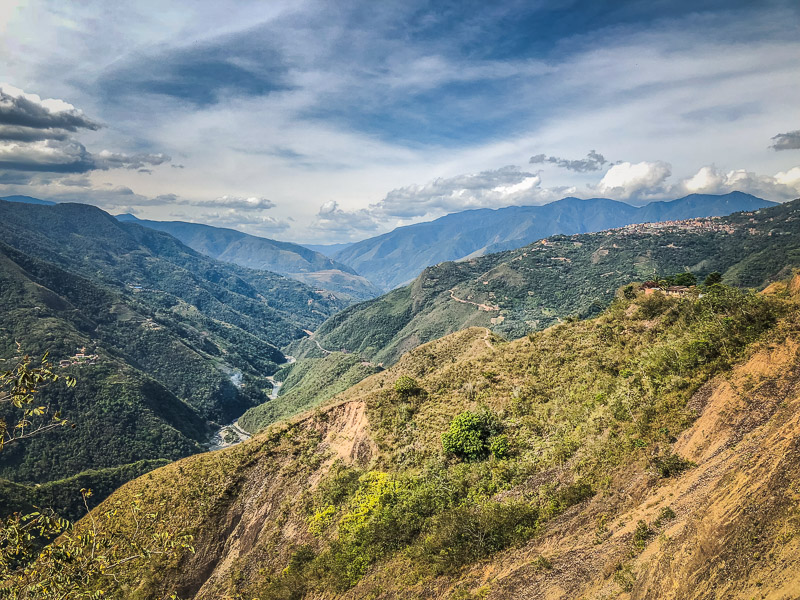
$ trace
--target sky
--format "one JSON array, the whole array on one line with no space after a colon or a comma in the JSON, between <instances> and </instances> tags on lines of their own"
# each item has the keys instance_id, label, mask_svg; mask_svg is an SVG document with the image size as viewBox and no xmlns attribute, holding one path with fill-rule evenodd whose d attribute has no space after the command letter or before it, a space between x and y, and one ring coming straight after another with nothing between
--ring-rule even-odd
<instances>
[{"instance_id":1,"label":"sky","mask_svg":"<svg viewBox=\"0 0 800 600\"><path fill-rule=\"evenodd\" d=\"M493 2L405 0L401 2L323 1L94 1L0 0L0 197L14 194L94 204L114 214L130 212L141 218L201 222L282 240L321 244L360 240L400 226L471 208L543 204L567 196L612 198L635 204L699 193L748 192L776 202L800 197L800 6L795 1L554 1Z\"/></svg>"}]
</instances>

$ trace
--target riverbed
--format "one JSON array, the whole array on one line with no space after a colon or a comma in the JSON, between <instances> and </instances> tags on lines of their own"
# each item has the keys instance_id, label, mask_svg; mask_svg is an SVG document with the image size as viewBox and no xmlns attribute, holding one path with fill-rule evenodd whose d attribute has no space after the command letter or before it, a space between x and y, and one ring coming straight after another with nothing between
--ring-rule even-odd
<instances>
[{"instance_id":1,"label":"riverbed","mask_svg":"<svg viewBox=\"0 0 800 600\"><path fill-rule=\"evenodd\" d=\"M238 419L230 423L219 428L212 436L208 444L209 451L214 451L233 446L250 439L251 435L246 432L238 426ZM283 383L274 380L274 376L268 376L267 379L272 385L272 390L269 396L269 400L275 400L278 396ZM293 356L285 355L286 362L281 365L282 367L297 362Z\"/></svg>"}]
</instances>

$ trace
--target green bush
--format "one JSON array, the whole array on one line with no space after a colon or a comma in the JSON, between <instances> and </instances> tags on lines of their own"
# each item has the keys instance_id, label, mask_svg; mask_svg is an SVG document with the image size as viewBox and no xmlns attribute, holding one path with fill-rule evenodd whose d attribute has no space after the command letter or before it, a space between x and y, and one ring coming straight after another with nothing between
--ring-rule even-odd
<instances>
[{"instance_id":1,"label":"green bush","mask_svg":"<svg viewBox=\"0 0 800 600\"><path fill-rule=\"evenodd\" d=\"M649 539L653 536L653 532L647 523L643 520L639 520L633 536L633 543L634 547L637 552L642 552L645 548Z\"/></svg>"},{"instance_id":2,"label":"green bush","mask_svg":"<svg viewBox=\"0 0 800 600\"><path fill-rule=\"evenodd\" d=\"M691 286L696 285L697 281L697 277L692 273L688 272L684 272L676 275L672 278L675 285L680 286Z\"/></svg>"},{"instance_id":3,"label":"green bush","mask_svg":"<svg viewBox=\"0 0 800 600\"><path fill-rule=\"evenodd\" d=\"M401 396L405 398L417 394L420 390L419 386L416 380L411 377L406 375L402 375L395 381L394 390Z\"/></svg>"},{"instance_id":4,"label":"green bush","mask_svg":"<svg viewBox=\"0 0 800 600\"><path fill-rule=\"evenodd\" d=\"M692 462L684 459L676 454L672 453L664 456L659 456L653 459L653 465L659 474L664 478L678 475L684 471L695 465Z\"/></svg>"},{"instance_id":5,"label":"green bush","mask_svg":"<svg viewBox=\"0 0 800 600\"><path fill-rule=\"evenodd\" d=\"M500 503L491 501L477 506L460 506L435 516L420 549L420 559L423 563L432 567L436 574L449 573L463 565L488 556L493 553L529 539L536 531L539 520L539 511L536 505L517 501Z\"/></svg>"},{"instance_id":6,"label":"green bush","mask_svg":"<svg viewBox=\"0 0 800 600\"><path fill-rule=\"evenodd\" d=\"M442 445L445 452L469 460L477 460L486 457L489 452L500 458L504 457L495 453L495 448L499 454L507 455L509 448L507 436L498 436L491 438L501 430L501 425L495 414L485 408L477 412L465 411L456 416L451 422L448 431L442 435Z\"/></svg>"},{"instance_id":7,"label":"green bush","mask_svg":"<svg viewBox=\"0 0 800 600\"><path fill-rule=\"evenodd\" d=\"M493 456L498 459L503 459L508 457L510 448L508 437L505 435L498 435L490 440L489 449Z\"/></svg>"}]
</instances>

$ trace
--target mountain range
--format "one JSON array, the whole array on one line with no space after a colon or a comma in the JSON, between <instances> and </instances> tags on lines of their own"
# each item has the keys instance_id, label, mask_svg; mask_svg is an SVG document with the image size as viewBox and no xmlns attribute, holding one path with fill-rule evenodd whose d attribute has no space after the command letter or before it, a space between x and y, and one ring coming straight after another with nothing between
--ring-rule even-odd
<instances>
[{"instance_id":1,"label":"mountain range","mask_svg":"<svg viewBox=\"0 0 800 600\"><path fill-rule=\"evenodd\" d=\"M285 275L314 287L331 291L346 300L366 300L380 295L381 290L359 275L351 268L304 246L246 234L235 230L200 224L176 221L165 222L139 219L129 213L117 216L118 221L133 222L143 226L168 233L196 251L221 261L233 263L248 268L269 271Z\"/></svg>"},{"instance_id":2,"label":"mountain range","mask_svg":"<svg viewBox=\"0 0 800 600\"><path fill-rule=\"evenodd\" d=\"M550 235L594 232L629 224L725 215L744 210L754 210L775 204L743 192L732 192L724 195L707 195L695 194L667 202L655 202L639 207L604 198L580 199L571 197L540 206L514 206L497 209L480 209L454 213L432 221L397 228L390 232L351 245L333 255L336 260L353 268L369 280L387 290L406 284L417 276L426 267L446 261L459 260L520 247Z\"/></svg>"},{"instance_id":3,"label":"mountain range","mask_svg":"<svg viewBox=\"0 0 800 600\"><path fill-rule=\"evenodd\" d=\"M586 317L600 312L611 300L620 285L689 270L701 278L713 271L722 272L725 282L741 286L760 286L800 264L800 223L792 217L798 209L798 200L754 211L740 212L729 216L656 224L638 224L596 233L553 236L518 249L427 267L412 283L372 300L348 308L330 318L310 337L294 341L288 352L298 357L323 355L322 350L356 352L367 360L391 364L411 348L469 326L483 326L512 339L572 317Z\"/></svg>"}]
</instances>

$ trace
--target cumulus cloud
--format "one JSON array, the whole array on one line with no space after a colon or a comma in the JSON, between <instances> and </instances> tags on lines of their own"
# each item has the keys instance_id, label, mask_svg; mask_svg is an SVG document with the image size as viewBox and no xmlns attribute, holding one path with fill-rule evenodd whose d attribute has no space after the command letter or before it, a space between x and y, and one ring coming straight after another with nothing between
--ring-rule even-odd
<instances>
[{"instance_id":1,"label":"cumulus cloud","mask_svg":"<svg viewBox=\"0 0 800 600\"><path fill-rule=\"evenodd\" d=\"M780 133L770 139L774 140L774 142L770 147L777 151L785 150L800 149L800 130L796 130L785 133Z\"/></svg>"},{"instance_id":2,"label":"cumulus cloud","mask_svg":"<svg viewBox=\"0 0 800 600\"><path fill-rule=\"evenodd\" d=\"M311 229L337 235L350 235L360 231L373 231L379 228L379 223L366 208L353 211L348 211L341 209L336 201L331 200L326 202L321 206L315 219L311 225Z\"/></svg>"},{"instance_id":3,"label":"cumulus cloud","mask_svg":"<svg viewBox=\"0 0 800 600\"><path fill-rule=\"evenodd\" d=\"M439 213L448 213L473 208L498 207L523 203L540 204L557 198L559 192L565 192L566 188L548 189L540 187L541 179L539 174L525 171L516 166L508 166L497 169L484 171L476 174L464 174L449 178L439 178L425 184L407 186L390 191L384 199L370 207L370 211L376 216L410 218Z\"/></svg>"},{"instance_id":4,"label":"cumulus cloud","mask_svg":"<svg viewBox=\"0 0 800 600\"><path fill-rule=\"evenodd\" d=\"M681 193L699 193L720 194L735 191L740 191L753 194L771 200L783 200L792 199L800 196L800 167L795 167L787 171L778 173L773 176L757 174L744 169L730 170L724 173L712 165L702 167L696 174L682 181L671 190L677 195Z\"/></svg>"},{"instance_id":5,"label":"cumulus cloud","mask_svg":"<svg viewBox=\"0 0 800 600\"><path fill-rule=\"evenodd\" d=\"M23 171L39 171L69 173L77 173L89 171L94 167L90 155L82 144L73 140L64 140L46 139L32 142L16 142L12 141L0 142L0 169Z\"/></svg>"},{"instance_id":6,"label":"cumulus cloud","mask_svg":"<svg viewBox=\"0 0 800 600\"><path fill-rule=\"evenodd\" d=\"M117 168L130 169L144 169L148 166L156 166L171 161L170 157L162 153L156 154L150 154L142 153L127 155L129 154L111 152L107 150L104 150L99 153L92 156L92 162L94 169L105 170Z\"/></svg>"},{"instance_id":7,"label":"cumulus cloud","mask_svg":"<svg viewBox=\"0 0 800 600\"><path fill-rule=\"evenodd\" d=\"M671 176L671 166L667 163L659 161L651 162L644 161L639 163L621 162L611 167L596 186L591 186L594 190L603 195L622 200L635 199L648 199L665 193L667 189L666 180Z\"/></svg>"},{"instance_id":8,"label":"cumulus cloud","mask_svg":"<svg viewBox=\"0 0 800 600\"><path fill-rule=\"evenodd\" d=\"M217 226L228 226L247 229L259 232L270 233L278 233L289 229L290 225L288 221L269 216L248 214L243 214L233 207L224 210L214 211L207 211L189 214L183 213L171 213L173 217L191 222L211 224Z\"/></svg>"},{"instance_id":9,"label":"cumulus cloud","mask_svg":"<svg viewBox=\"0 0 800 600\"><path fill-rule=\"evenodd\" d=\"M101 125L67 102L57 99L45 99L4 83L0 87L0 169L7 171L19 171L33 173L84 173L95 170L124 169L148 171L148 167L159 165L171 161L170 157L164 154L125 154L104 150L94 155L72 135L82 130L97 131ZM34 182L34 176L27 176L27 182ZM16 179L25 179L24 175Z\"/></svg>"},{"instance_id":10,"label":"cumulus cloud","mask_svg":"<svg viewBox=\"0 0 800 600\"><path fill-rule=\"evenodd\" d=\"M96 130L100 128L100 124L88 118L79 110L70 104L58 99L41 99L38 95L25 93L21 90L3 82L0 86L0 125L39 130L46 130L75 132L81 129Z\"/></svg>"},{"instance_id":11,"label":"cumulus cloud","mask_svg":"<svg viewBox=\"0 0 800 600\"><path fill-rule=\"evenodd\" d=\"M544 154L540 154L533 156L529 159L529 164L540 164L549 163L568 170L579 172L588 172L601 170L608 162L603 155L598 153L594 150L591 150L584 159L571 160L553 156L548 156Z\"/></svg>"}]
</instances>

